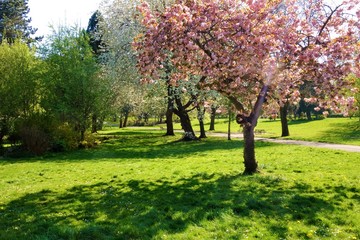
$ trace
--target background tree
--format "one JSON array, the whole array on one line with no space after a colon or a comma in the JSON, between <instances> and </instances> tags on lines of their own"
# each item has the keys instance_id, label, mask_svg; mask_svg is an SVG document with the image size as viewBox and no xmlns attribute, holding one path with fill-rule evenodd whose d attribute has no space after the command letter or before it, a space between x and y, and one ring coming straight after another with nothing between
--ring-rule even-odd
<instances>
[{"instance_id":1,"label":"background tree","mask_svg":"<svg viewBox=\"0 0 360 240\"><path fill-rule=\"evenodd\" d=\"M354 58L354 45L357 41L355 29L356 20L346 17L344 11L353 7L356 2L347 2L336 7L330 16L325 10L328 6L322 1L312 1L311 11L306 11L304 15L300 15L294 1L279 1L251 0L239 3L231 1L178 1L163 13L154 11L144 2L140 7L143 24L147 30L136 40L135 46L139 53L139 68L149 81L159 78L159 68L161 72L164 59L168 59L170 51L172 64L179 70L170 79L175 82L185 79L190 74L205 76L199 84L210 87L228 97L238 111L237 121L243 128L245 173L251 174L258 171L255 156L254 130L257 124L262 105L269 95L276 93L283 99L288 93L287 88L298 100L297 91L304 78L312 82L317 88L317 100L322 107L338 110L337 103L344 99L340 91L345 87L350 87L344 78L351 70L351 62ZM315 21L309 21L309 16L314 12L318 13ZM286 14L277 10L287 4Z\"/></svg>"},{"instance_id":2,"label":"background tree","mask_svg":"<svg viewBox=\"0 0 360 240\"><path fill-rule=\"evenodd\" d=\"M104 56L106 53L106 46L103 40L103 36L102 36L100 23L103 19L101 12L97 10L91 17L89 20L88 26L86 31L89 36L89 43L92 49L94 55L97 61L101 68L101 74L99 74L99 77L102 78L103 85L104 87L98 91L107 91L100 94L103 98L102 97L103 103L100 105L108 107L99 107L97 112L93 112L92 117L92 133L97 132L97 130L102 128L102 124L107 114L109 114L110 106L113 102L115 98L112 90L111 92L111 86L110 77L106 76L106 72Z\"/></svg>"},{"instance_id":3,"label":"background tree","mask_svg":"<svg viewBox=\"0 0 360 240\"><path fill-rule=\"evenodd\" d=\"M129 1L125 0L115 0L108 4L105 4L103 8L103 18L100 22L101 35L107 47L106 60L106 73L113 81L113 87L117 93L118 97L114 107L118 111L127 105L138 106L142 105L148 109L151 108L161 109L157 107L159 103L166 104L162 99L167 95L159 96L167 92L166 86L155 82L156 88L162 87L165 89L157 91L156 96L152 90L154 88L140 85L141 75L136 67L137 61L136 54L131 45L135 36L141 32L142 26L136 20L137 11L136 6L142 1L136 0ZM171 109L173 101L172 97L168 97L167 105L169 109L166 114L167 124L167 135L174 135L172 117L173 113ZM152 0L151 5L155 8L160 9L164 9L165 5L171 1ZM139 99L147 99L145 104L133 102ZM134 113L138 110L133 107ZM144 93L144 97L139 95ZM151 107L151 99L153 102Z\"/></svg>"},{"instance_id":4,"label":"background tree","mask_svg":"<svg viewBox=\"0 0 360 240\"><path fill-rule=\"evenodd\" d=\"M0 0L0 44L5 40L12 44L16 39L23 39L27 43L42 39L39 37L33 38L32 35L36 34L37 29L30 26L31 18L27 17L30 10L28 6L28 0Z\"/></svg>"},{"instance_id":5,"label":"background tree","mask_svg":"<svg viewBox=\"0 0 360 240\"><path fill-rule=\"evenodd\" d=\"M30 49L27 45L19 40L15 40L12 45L4 42L0 45L0 128L0 146L4 136L9 134L10 131L14 129L15 121L21 118L26 118L34 112L39 110L39 79L41 75L41 62L36 58L34 49Z\"/></svg>"},{"instance_id":6,"label":"background tree","mask_svg":"<svg viewBox=\"0 0 360 240\"><path fill-rule=\"evenodd\" d=\"M79 133L80 140L84 139L86 129L88 128L91 115L96 112L104 96L102 94L107 91L102 91L103 85L99 76L99 67L93 54L91 46L89 44L89 38L86 31L76 28L59 27L58 31L54 31L49 38L49 42L46 46L44 52L48 69L47 76L44 83L47 90L46 94L43 99L43 106L47 112L55 114L61 121L70 123Z\"/></svg>"}]
</instances>

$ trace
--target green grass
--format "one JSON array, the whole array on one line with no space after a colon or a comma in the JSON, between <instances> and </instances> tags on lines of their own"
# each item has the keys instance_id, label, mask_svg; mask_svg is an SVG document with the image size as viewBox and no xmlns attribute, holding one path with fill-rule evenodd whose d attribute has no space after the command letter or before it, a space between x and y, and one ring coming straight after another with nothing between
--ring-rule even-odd
<instances>
[{"instance_id":1,"label":"green grass","mask_svg":"<svg viewBox=\"0 0 360 240\"><path fill-rule=\"evenodd\" d=\"M360 154L298 146L289 146L266 143L257 143L256 150L262 173L254 176L243 176L242 151L242 141L214 138L193 142L178 142L180 135L173 137L163 137L160 132L139 129L103 131L109 139L96 149L87 149L64 154L54 154L41 158L17 159L0 159L0 239L257 239L360 239L360 187L359 164Z\"/></svg>"},{"instance_id":2,"label":"green grass","mask_svg":"<svg viewBox=\"0 0 360 240\"><path fill-rule=\"evenodd\" d=\"M327 119L310 121L304 120L293 120L289 121L289 126L290 136L285 138L286 139L303 140L308 141L323 142L345 144L356 145L360 145L360 122L358 118L325 118ZM255 130L258 134L256 135L260 137L281 138L281 124L280 119L273 121L265 119L260 119L258 125ZM216 119L215 132L228 132L228 121L224 119ZM231 133L241 133L241 128L235 121L231 123ZM199 125L197 120L193 121L194 130L199 131ZM180 124L175 124L175 129L181 129ZM206 121L206 130L209 130L209 123Z\"/></svg>"}]
</instances>

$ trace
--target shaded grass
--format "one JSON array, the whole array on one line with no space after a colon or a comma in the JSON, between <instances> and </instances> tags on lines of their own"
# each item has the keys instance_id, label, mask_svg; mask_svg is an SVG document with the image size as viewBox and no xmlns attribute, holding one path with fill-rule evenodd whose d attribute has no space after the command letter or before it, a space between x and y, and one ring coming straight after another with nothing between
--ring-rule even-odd
<instances>
[{"instance_id":1,"label":"shaded grass","mask_svg":"<svg viewBox=\"0 0 360 240\"><path fill-rule=\"evenodd\" d=\"M359 154L296 146L287 146L268 143L257 143L257 155L263 174L252 176L242 176L242 142L214 138L193 142L175 142L180 137L163 137L160 133L136 129L102 133L106 138L105 143L96 149L87 149L62 155L56 154L41 158L0 160L0 188L2 193L0 197L0 239L222 239L353 239L360 238Z\"/></svg>"}]
</instances>

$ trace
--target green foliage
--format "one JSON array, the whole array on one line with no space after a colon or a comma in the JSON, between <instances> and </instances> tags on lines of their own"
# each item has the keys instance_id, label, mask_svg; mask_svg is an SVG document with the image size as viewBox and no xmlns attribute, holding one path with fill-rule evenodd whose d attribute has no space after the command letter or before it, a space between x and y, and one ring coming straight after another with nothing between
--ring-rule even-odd
<instances>
[{"instance_id":1,"label":"green foliage","mask_svg":"<svg viewBox=\"0 0 360 240\"><path fill-rule=\"evenodd\" d=\"M85 31L74 28L70 28L60 27L58 32L55 32L50 38L50 43L46 48L44 52L48 70L44 85L47 91L43 99L42 105L46 111L54 114L64 122L67 122L78 130L81 139L83 139L85 131L89 127L91 115L99 109L106 107L101 105L104 94L103 87L99 73L99 69L89 44L89 38Z\"/></svg>"},{"instance_id":2,"label":"green foliage","mask_svg":"<svg viewBox=\"0 0 360 240\"><path fill-rule=\"evenodd\" d=\"M32 39L31 35L35 34L36 30L30 26L31 19L27 16L30 10L28 6L28 0L0 0L0 43L5 42L14 43L16 39L22 39L29 43L39 39L39 38Z\"/></svg>"},{"instance_id":3,"label":"green foliage","mask_svg":"<svg viewBox=\"0 0 360 240\"><path fill-rule=\"evenodd\" d=\"M0 45L0 116L0 141L13 127L14 123L17 118L27 116L36 111L38 107L39 99L39 79L41 75L41 63L35 56L35 51L20 41L16 41L11 45L4 42Z\"/></svg>"},{"instance_id":4,"label":"green foliage","mask_svg":"<svg viewBox=\"0 0 360 240\"><path fill-rule=\"evenodd\" d=\"M72 127L67 123L59 123L52 131L52 139L53 143L52 144L52 151L59 152L67 151L77 149L79 145L79 137L77 133L75 132L73 127Z\"/></svg>"},{"instance_id":5,"label":"green foliage","mask_svg":"<svg viewBox=\"0 0 360 240\"><path fill-rule=\"evenodd\" d=\"M111 130L100 133L105 142L98 148L48 156L43 158L18 159L0 159L0 188L2 192L0 199L0 239L196 239L356 239L360 237L359 198L359 154L297 146L276 145L269 143L257 143L257 157L264 164L260 166L262 173L254 176L243 176L242 151L243 142L237 140L229 141L218 138L209 138L194 142L177 142L178 137L163 137L161 133L136 129L132 130Z\"/></svg>"}]
</instances>

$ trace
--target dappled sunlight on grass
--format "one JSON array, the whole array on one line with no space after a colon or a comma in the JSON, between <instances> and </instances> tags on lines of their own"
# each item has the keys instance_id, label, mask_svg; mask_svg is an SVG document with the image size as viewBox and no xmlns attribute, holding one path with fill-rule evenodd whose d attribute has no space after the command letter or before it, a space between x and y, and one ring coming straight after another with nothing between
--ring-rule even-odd
<instances>
[{"instance_id":1,"label":"dappled sunlight on grass","mask_svg":"<svg viewBox=\"0 0 360 240\"><path fill-rule=\"evenodd\" d=\"M208 239L241 239L245 238L276 239L348 239L360 237L360 212L359 164L360 154L296 146L277 145L272 143L257 143L257 157L262 173L252 176L243 176L242 151L242 141L236 140L230 141L220 138L213 138L192 142L178 142L180 136L166 137L156 131L120 130L116 132L101 133L104 142L95 149L89 149L63 154L53 154L43 158L17 159L0 159L0 188L2 192L0 199L0 239Z\"/></svg>"},{"instance_id":2,"label":"dappled sunlight on grass","mask_svg":"<svg viewBox=\"0 0 360 240\"><path fill-rule=\"evenodd\" d=\"M222 224L223 218L227 218L228 231L222 233L222 238L229 238L250 236L255 237L259 234L251 223L257 219L271 219L271 223L263 226L262 236L272 236L276 238L284 238L288 237L299 238L306 236L308 229L313 228L315 232L322 228L322 233L318 233L318 237L335 236L331 233L331 229L333 220L331 216L341 203L350 199L345 195L352 191L354 195L356 189L339 188L335 185L325 190L334 194L333 200L326 199L320 194L304 194L308 187L281 179L268 176L259 176L247 177L239 175L228 175L208 174L204 173L181 179L153 179L153 181L133 180L124 181L114 178L108 181L89 185L78 185L64 191L46 190L24 196L8 203L2 210L9 221L1 222L7 236L43 235L50 228L54 238L65 236L79 239L92 238L140 239L157 237L172 234L181 240L184 233L196 226L205 229L214 227L214 223ZM202 232L204 238L211 238L215 236L212 232ZM291 226L296 226L304 231L296 232L291 230ZM77 231L72 232L69 226L73 226ZM325 228L320 224L326 224Z\"/></svg>"}]
</instances>

